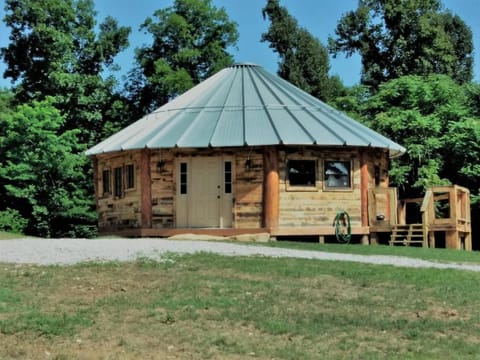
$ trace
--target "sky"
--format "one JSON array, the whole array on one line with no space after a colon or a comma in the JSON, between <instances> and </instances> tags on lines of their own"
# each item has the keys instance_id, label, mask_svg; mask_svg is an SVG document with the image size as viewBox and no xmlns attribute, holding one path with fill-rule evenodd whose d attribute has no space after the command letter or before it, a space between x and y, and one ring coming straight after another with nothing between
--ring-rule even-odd
<instances>
[{"instance_id":1,"label":"sky","mask_svg":"<svg viewBox=\"0 0 480 360\"><path fill-rule=\"evenodd\" d=\"M258 64L274 74L277 70L278 58L268 44L260 42L261 34L267 30L269 22L263 19L261 11L266 2L265 0L212 0L212 4L218 8L224 7L230 19L238 23L239 39L236 48L228 49L237 62L249 62ZM97 22L101 22L106 16L113 16L122 26L130 26L132 30L129 49L118 55L116 59L121 68L118 76L125 74L133 67L135 48L150 43L150 37L139 30L139 25L157 9L164 8L172 4L173 0L95 0L95 5L98 12ZM297 19L299 25L305 28L326 46L329 36L333 36L336 25L341 16L347 12L356 8L358 0L280 0L280 4L288 9L290 14ZM480 83L480 0L442 0L445 8L460 16L472 30L475 50L474 81ZM361 69L360 58L357 54L347 59L342 53L335 58L330 59L330 75L338 75L347 87L359 83ZM0 26L0 48L8 45L8 31L2 22ZM4 0L0 0L0 18L4 18ZM0 78L0 86L9 87L10 80ZM4 64L0 64L0 72L2 76L5 69Z\"/></svg>"}]
</instances>

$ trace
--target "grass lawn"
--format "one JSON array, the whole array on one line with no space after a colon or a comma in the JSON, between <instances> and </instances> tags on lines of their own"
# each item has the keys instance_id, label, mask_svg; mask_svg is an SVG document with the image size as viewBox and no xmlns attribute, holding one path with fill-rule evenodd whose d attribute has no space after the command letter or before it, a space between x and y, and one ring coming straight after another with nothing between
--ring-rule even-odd
<instances>
[{"instance_id":1,"label":"grass lawn","mask_svg":"<svg viewBox=\"0 0 480 360\"><path fill-rule=\"evenodd\" d=\"M366 246L358 244L339 244L333 243L325 244L287 241L277 241L275 242L270 242L258 245L264 245L274 247L289 248L294 249L344 253L364 255L388 255L403 256L433 261L467 263L480 263L480 251L468 251L449 249L442 249L440 248L434 249L410 246L398 246L378 245Z\"/></svg>"},{"instance_id":2,"label":"grass lawn","mask_svg":"<svg viewBox=\"0 0 480 360\"><path fill-rule=\"evenodd\" d=\"M13 239L21 238L25 237L25 235L17 234L1 231L0 232L0 240L4 240Z\"/></svg>"},{"instance_id":3,"label":"grass lawn","mask_svg":"<svg viewBox=\"0 0 480 360\"><path fill-rule=\"evenodd\" d=\"M156 261L141 259L132 263L83 264L69 267L0 265L0 359L299 359L477 359L480 353L480 308L477 303L480 296L480 273L463 271L424 269L410 269L342 262L288 259L229 257L207 254L183 256L170 255L166 260Z\"/></svg>"}]
</instances>

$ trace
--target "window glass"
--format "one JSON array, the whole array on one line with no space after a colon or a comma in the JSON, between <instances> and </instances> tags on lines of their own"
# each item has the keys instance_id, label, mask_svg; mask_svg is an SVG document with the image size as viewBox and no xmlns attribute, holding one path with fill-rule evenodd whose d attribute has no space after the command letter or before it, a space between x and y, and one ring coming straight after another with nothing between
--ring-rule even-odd
<instances>
[{"instance_id":1,"label":"window glass","mask_svg":"<svg viewBox=\"0 0 480 360\"><path fill-rule=\"evenodd\" d=\"M102 179L103 195L108 194L111 192L110 183L110 170L103 170L102 175Z\"/></svg>"},{"instance_id":2,"label":"window glass","mask_svg":"<svg viewBox=\"0 0 480 360\"><path fill-rule=\"evenodd\" d=\"M289 160L287 164L289 186L307 186L316 187L316 160Z\"/></svg>"},{"instance_id":3,"label":"window glass","mask_svg":"<svg viewBox=\"0 0 480 360\"><path fill-rule=\"evenodd\" d=\"M228 194L232 193L232 165L231 161L226 161L224 164L224 190L226 194Z\"/></svg>"},{"instance_id":4,"label":"window glass","mask_svg":"<svg viewBox=\"0 0 480 360\"><path fill-rule=\"evenodd\" d=\"M187 163L182 162L181 164L180 162L180 194L187 194Z\"/></svg>"},{"instance_id":5,"label":"window glass","mask_svg":"<svg viewBox=\"0 0 480 360\"><path fill-rule=\"evenodd\" d=\"M324 173L325 179L324 178L326 188L351 188L351 161L325 161Z\"/></svg>"},{"instance_id":6,"label":"window glass","mask_svg":"<svg viewBox=\"0 0 480 360\"><path fill-rule=\"evenodd\" d=\"M123 192L123 171L122 167L119 167L114 169L114 196L117 197L121 197Z\"/></svg>"},{"instance_id":7,"label":"window glass","mask_svg":"<svg viewBox=\"0 0 480 360\"><path fill-rule=\"evenodd\" d=\"M135 179L134 166L133 164L129 164L127 165L126 166L126 188L129 189L134 188L135 186Z\"/></svg>"}]
</instances>

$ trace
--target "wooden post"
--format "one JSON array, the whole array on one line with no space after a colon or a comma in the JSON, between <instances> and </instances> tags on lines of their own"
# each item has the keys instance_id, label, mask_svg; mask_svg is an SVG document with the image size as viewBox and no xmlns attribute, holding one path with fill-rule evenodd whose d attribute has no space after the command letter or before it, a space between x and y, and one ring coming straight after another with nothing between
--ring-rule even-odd
<instances>
[{"instance_id":1,"label":"wooden post","mask_svg":"<svg viewBox=\"0 0 480 360\"><path fill-rule=\"evenodd\" d=\"M91 160L93 160L93 173L94 189L95 201L96 205L96 209L98 209L98 201L100 193L99 186L99 176L98 161L97 157L95 157Z\"/></svg>"},{"instance_id":2,"label":"wooden post","mask_svg":"<svg viewBox=\"0 0 480 360\"><path fill-rule=\"evenodd\" d=\"M465 249L471 251L472 249L471 223L471 216L470 199L470 195L469 191L465 189L462 204L465 210Z\"/></svg>"},{"instance_id":3,"label":"wooden post","mask_svg":"<svg viewBox=\"0 0 480 360\"><path fill-rule=\"evenodd\" d=\"M471 232L465 232L464 234L464 238L465 250L471 251L472 249L472 243Z\"/></svg>"},{"instance_id":4,"label":"wooden post","mask_svg":"<svg viewBox=\"0 0 480 360\"><path fill-rule=\"evenodd\" d=\"M150 158L150 153L148 149L144 149L141 153L140 168L140 175L141 197L141 228L152 228L152 208L151 185Z\"/></svg>"},{"instance_id":5,"label":"wooden post","mask_svg":"<svg viewBox=\"0 0 480 360\"><path fill-rule=\"evenodd\" d=\"M436 244L435 246L435 235L434 231L429 231L428 233L428 237L429 247L431 248L435 248Z\"/></svg>"},{"instance_id":6,"label":"wooden post","mask_svg":"<svg viewBox=\"0 0 480 360\"><path fill-rule=\"evenodd\" d=\"M403 225L407 224L406 223L406 202L402 200L398 201L397 213L398 215L398 224Z\"/></svg>"},{"instance_id":7,"label":"wooden post","mask_svg":"<svg viewBox=\"0 0 480 360\"><path fill-rule=\"evenodd\" d=\"M365 153L362 150L360 158L361 158L360 163L360 181L361 203L361 223L362 227L369 227L368 214L368 185L369 179L368 166ZM362 235L362 244L367 245L369 244L368 235Z\"/></svg>"},{"instance_id":8,"label":"wooden post","mask_svg":"<svg viewBox=\"0 0 480 360\"><path fill-rule=\"evenodd\" d=\"M452 231L447 231L445 232L446 240L446 248L449 249L461 249L458 231L454 230Z\"/></svg>"},{"instance_id":9,"label":"wooden post","mask_svg":"<svg viewBox=\"0 0 480 360\"><path fill-rule=\"evenodd\" d=\"M263 155L264 177L263 202L263 226L269 230L278 228L279 214L279 164L277 148L272 147L266 147Z\"/></svg>"}]
</instances>

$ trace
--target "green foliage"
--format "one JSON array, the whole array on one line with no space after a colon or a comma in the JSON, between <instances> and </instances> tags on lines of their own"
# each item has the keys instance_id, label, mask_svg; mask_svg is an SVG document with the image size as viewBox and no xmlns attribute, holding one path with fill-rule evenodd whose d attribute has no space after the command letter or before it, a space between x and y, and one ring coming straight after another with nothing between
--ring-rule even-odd
<instances>
[{"instance_id":1,"label":"green foliage","mask_svg":"<svg viewBox=\"0 0 480 360\"><path fill-rule=\"evenodd\" d=\"M85 147L78 143L79 130L60 131L65 121L58 110L52 106L52 99L41 102L35 102L31 105L20 105L11 111L0 114L0 191L1 195L0 210L15 209L16 219L28 219L27 233L42 236L63 236L75 234L75 223L87 226L96 220L91 210L93 204L86 191L81 185L87 181L84 170L87 160L83 154Z\"/></svg>"},{"instance_id":2,"label":"green foliage","mask_svg":"<svg viewBox=\"0 0 480 360\"><path fill-rule=\"evenodd\" d=\"M392 162L391 179L408 196L420 196L428 186L453 183L465 186L475 192L480 188L478 163L480 154L480 123L475 117L475 109L471 107L465 86L460 86L447 76L437 75L428 77L408 76L393 80L381 85L377 93L360 103L353 111L360 115L367 124L407 148L407 153Z\"/></svg>"},{"instance_id":3,"label":"green foliage","mask_svg":"<svg viewBox=\"0 0 480 360\"><path fill-rule=\"evenodd\" d=\"M131 101L136 111L135 119L144 114L167 102L172 98L182 93L233 62L232 56L227 52L227 48L235 45L238 38L237 25L229 19L223 8L218 9L211 4L211 0L176 0L173 6L158 10L141 25L141 29L153 36L153 43L136 49L136 66L130 73L127 89L130 94Z\"/></svg>"},{"instance_id":4,"label":"green foliage","mask_svg":"<svg viewBox=\"0 0 480 360\"><path fill-rule=\"evenodd\" d=\"M10 319L4 320L0 320L0 334L9 335L26 331L32 332L50 339L55 336L73 336L79 328L90 326L93 322L90 317L93 317L89 314L85 314L85 311L79 311L75 314L57 313L40 313L37 309L33 309Z\"/></svg>"},{"instance_id":5,"label":"green foliage","mask_svg":"<svg viewBox=\"0 0 480 360\"><path fill-rule=\"evenodd\" d=\"M285 7L281 7L278 0L269 0L263 10L263 17L270 19L270 25L266 33L262 33L262 41L269 42L269 46L279 55L280 59L278 75L284 79L292 83L312 95L324 101L328 101L333 99L343 91L343 85L338 77L334 77L330 78L328 74L330 66L327 49L312 35L305 28L299 27L297 20L290 15Z\"/></svg>"},{"instance_id":6,"label":"green foliage","mask_svg":"<svg viewBox=\"0 0 480 360\"><path fill-rule=\"evenodd\" d=\"M329 38L329 49L335 55L343 51L348 57L357 52L362 56L362 83L376 88L385 81L407 75L447 74L459 83L471 82L473 70L473 44L471 30L460 17L442 9L440 0L360 0L358 8L345 14L339 21L335 32L336 38Z\"/></svg>"},{"instance_id":7,"label":"green foliage","mask_svg":"<svg viewBox=\"0 0 480 360\"><path fill-rule=\"evenodd\" d=\"M4 77L11 78L13 86L13 97L3 96L0 100L0 107L10 108L1 114L0 149L2 165L0 171L0 211L17 210L22 218L28 219L27 233L43 236L94 236L96 231L93 225L95 221L92 185L91 165L82 152L125 124L127 100L116 92L117 81L112 77L104 78L104 72L116 70L114 59L117 54L128 46L129 28L119 26L114 18L108 17L98 25L93 0L6 0L4 22L10 30L10 43L0 51L6 65ZM12 104L24 104L17 107Z\"/></svg>"},{"instance_id":8,"label":"green foliage","mask_svg":"<svg viewBox=\"0 0 480 360\"><path fill-rule=\"evenodd\" d=\"M129 28L118 26L117 21L109 17L97 26L93 0L6 0L4 22L10 29L10 42L7 47L1 49L1 54L7 66L3 76L11 78L15 86L15 97L19 103L35 100L43 100L49 96L54 97L54 104L65 116L64 130L81 129L80 137L82 142L91 146L105 136L104 124L113 105L116 82L113 78L103 79L102 74L104 70L114 70L114 57L128 45Z\"/></svg>"},{"instance_id":9,"label":"green foliage","mask_svg":"<svg viewBox=\"0 0 480 360\"><path fill-rule=\"evenodd\" d=\"M23 233L29 221L21 216L18 210L8 208L5 210L0 210L0 231L4 231L19 234Z\"/></svg>"}]
</instances>

